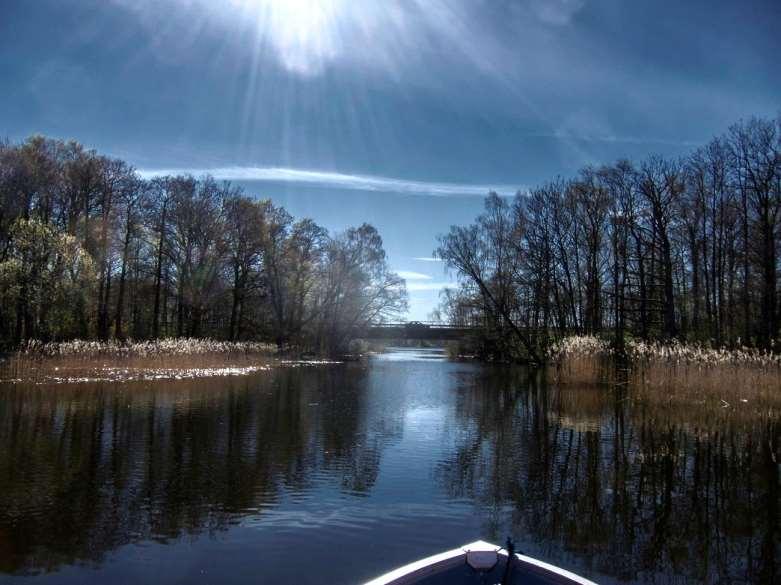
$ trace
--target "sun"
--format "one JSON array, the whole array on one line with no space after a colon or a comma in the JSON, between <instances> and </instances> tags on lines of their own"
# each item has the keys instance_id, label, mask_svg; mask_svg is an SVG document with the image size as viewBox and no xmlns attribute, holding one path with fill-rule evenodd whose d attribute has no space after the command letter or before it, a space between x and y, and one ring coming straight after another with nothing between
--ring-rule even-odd
<instances>
[{"instance_id":1,"label":"sun","mask_svg":"<svg viewBox=\"0 0 781 585\"><path fill-rule=\"evenodd\" d=\"M234 9L241 11L246 18L252 18L257 21L260 35L269 41L278 54L281 62L289 70L303 74L317 73L330 61L336 57L340 50L339 23L345 12L346 0L229 0Z\"/></svg>"}]
</instances>

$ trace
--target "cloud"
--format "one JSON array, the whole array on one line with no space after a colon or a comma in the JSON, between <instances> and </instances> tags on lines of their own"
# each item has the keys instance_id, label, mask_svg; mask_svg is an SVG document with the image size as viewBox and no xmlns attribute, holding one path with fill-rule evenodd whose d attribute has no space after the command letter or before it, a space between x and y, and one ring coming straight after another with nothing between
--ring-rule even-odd
<instances>
[{"instance_id":1,"label":"cloud","mask_svg":"<svg viewBox=\"0 0 781 585\"><path fill-rule=\"evenodd\" d=\"M307 78L318 76L342 63L358 64L395 75L425 54L441 59L445 48L481 71L499 74L495 61L485 47L492 41L482 28L480 4L463 0L282 0L109 0L132 14L152 32L156 41L171 43L184 52L195 37L208 35L224 37L226 44L237 43L244 46L257 57L263 59L266 53L291 74ZM480 43L473 42L477 35L483 37Z\"/></svg>"},{"instance_id":2,"label":"cloud","mask_svg":"<svg viewBox=\"0 0 781 585\"><path fill-rule=\"evenodd\" d=\"M409 271L400 270L395 272L402 278L406 280L432 280L431 276L419 272Z\"/></svg>"},{"instance_id":3,"label":"cloud","mask_svg":"<svg viewBox=\"0 0 781 585\"><path fill-rule=\"evenodd\" d=\"M414 260L425 262L442 262L443 260L438 258L430 257L413 257Z\"/></svg>"},{"instance_id":4,"label":"cloud","mask_svg":"<svg viewBox=\"0 0 781 585\"><path fill-rule=\"evenodd\" d=\"M210 175L218 180L259 181L301 183L317 186L355 190L434 196L485 196L492 190L501 195L512 196L519 188L508 185L487 185L429 182L368 175L355 175L332 172L278 167L220 167L218 168L205 168L145 169L139 170L139 174L144 178L183 174L197 176Z\"/></svg>"},{"instance_id":5,"label":"cloud","mask_svg":"<svg viewBox=\"0 0 781 585\"><path fill-rule=\"evenodd\" d=\"M529 0L529 5L537 17L542 21L548 24L560 26L569 24L573 18L585 5L585 0Z\"/></svg>"}]
</instances>

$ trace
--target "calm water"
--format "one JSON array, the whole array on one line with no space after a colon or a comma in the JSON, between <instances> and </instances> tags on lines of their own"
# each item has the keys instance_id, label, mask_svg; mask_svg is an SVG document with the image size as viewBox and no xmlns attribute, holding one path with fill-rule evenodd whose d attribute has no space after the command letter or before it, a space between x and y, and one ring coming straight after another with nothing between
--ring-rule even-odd
<instances>
[{"instance_id":1,"label":"calm water","mask_svg":"<svg viewBox=\"0 0 781 585\"><path fill-rule=\"evenodd\" d=\"M435 350L396 350L365 364L290 367L241 377L155 382L0 386L0 583L196 583L355 584L408 561L480 538L500 543L511 534L523 551L604 582L657 582L770 583L779 578L779 425L777 421L726 421L696 412L663 412L599 388L555 389L523 370L493 369L472 364L449 363Z\"/></svg>"}]
</instances>

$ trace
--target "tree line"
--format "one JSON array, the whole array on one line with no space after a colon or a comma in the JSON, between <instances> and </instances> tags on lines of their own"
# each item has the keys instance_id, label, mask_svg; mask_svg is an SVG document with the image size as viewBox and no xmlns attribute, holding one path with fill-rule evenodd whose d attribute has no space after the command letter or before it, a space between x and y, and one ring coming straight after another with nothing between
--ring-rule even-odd
<instances>
[{"instance_id":1,"label":"tree line","mask_svg":"<svg viewBox=\"0 0 781 585\"><path fill-rule=\"evenodd\" d=\"M295 220L287 211L269 201L250 197L239 187L215 181L212 177L170 176L144 180L129 163L99 154L76 143L34 136L21 143L0 142L0 343L13 347L28 340L109 339L211 336L228 340L269 339L281 346L321 352L344 351L355 329L405 311L408 299L403 279L389 269L381 237L373 226L366 224L333 235L310 219Z\"/></svg>"},{"instance_id":2,"label":"tree line","mask_svg":"<svg viewBox=\"0 0 781 585\"><path fill-rule=\"evenodd\" d=\"M482 327L482 351L495 357L541 359L540 343L553 333L612 333L619 349L628 335L644 339L674 339L723 345L750 345L773 349L781 319L778 296L781 229L781 120L753 118L739 122L688 156L676 159L651 156L636 164L625 159L610 165L583 168L572 180L556 179L509 200L492 194L486 199L484 211L470 227L455 226L439 239L438 255L459 277L460 287L445 292L441 311L451 322Z\"/></svg>"}]
</instances>

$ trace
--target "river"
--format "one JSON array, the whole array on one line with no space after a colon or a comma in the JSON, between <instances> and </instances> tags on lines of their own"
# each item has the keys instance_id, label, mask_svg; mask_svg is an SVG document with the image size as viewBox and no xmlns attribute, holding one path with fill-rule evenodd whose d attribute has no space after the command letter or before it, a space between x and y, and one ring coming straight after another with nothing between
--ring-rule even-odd
<instances>
[{"instance_id":1,"label":"river","mask_svg":"<svg viewBox=\"0 0 781 585\"><path fill-rule=\"evenodd\" d=\"M779 421L712 420L695 412L660 411L602 387L556 388L526 370L447 362L441 351L398 348L363 363L321 365L293 364L244 376L184 380L36 385L0 384L0 583L357 584L395 566L478 539L501 543L510 535L523 552L580 573L601 583L648 582L769 583L779 578Z\"/></svg>"}]
</instances>

